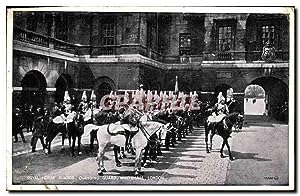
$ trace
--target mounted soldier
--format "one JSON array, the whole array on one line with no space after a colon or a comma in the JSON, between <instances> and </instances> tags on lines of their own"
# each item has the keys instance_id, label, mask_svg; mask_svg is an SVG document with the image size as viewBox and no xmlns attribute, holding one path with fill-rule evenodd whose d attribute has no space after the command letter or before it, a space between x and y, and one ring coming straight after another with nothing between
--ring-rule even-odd
<instances>
[{"instance_id":1,"label":"mounted soldier","mask_svg":"<svg viewBox=\"0 0 300 196\"><path fill-rule=\"evenodd\" d=\"M225 103L225 99L221 91L217 97L218 101L212 109L212 115L208 117L208 122L213 123L217 123L221 121L224 117L229 114L229 111L227 105Z\"/></svg>"},{"instance_id":2,"label":"mounted soldier","mask_svg":"<svg viewBox=\"0 0 300 196\"><path fill-rule=\"evenodd\" d=\"M73 105L71 103L71 99L69 95L68 91L65 91L64 102L63 104L64 108L64 112L65 116L67 116L71 113L73 109Z\"/></svg>"},{"instance_id":3,"label":"mounted soldier","mask_svg":"<svg viewBox=\"0 0 300 196\"><path fill-rule=\"evenodd\" d=\"M78 108L77 109L78 112L83 115L88 111L89 107L89 105L87 99L86 91L84 91L82 96L81 101L79 104Z\"/></svg>"}]
</instances>

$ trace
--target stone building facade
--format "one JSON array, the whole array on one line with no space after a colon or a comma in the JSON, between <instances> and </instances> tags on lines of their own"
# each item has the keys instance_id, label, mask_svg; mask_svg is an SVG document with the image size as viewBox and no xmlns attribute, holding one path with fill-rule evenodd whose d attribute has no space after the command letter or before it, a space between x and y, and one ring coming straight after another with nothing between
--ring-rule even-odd
<instances>
[{"instance_id":1,"label":"stone building facade","mask_svg":"<svg viewBox=\"0 0 300 196\"><path fill-rule=\"evenodd\" d=\"M237 100L242 104L245 90L249 84L257 84L263 87L268 97L270 110L274 110L276 106L288 100L289 70L289 14L259 14L167 13L133 13L67 12L14 12L13 43L13 95L14 105L19 105L24 102L33 103L44 103L51 104L55 101L62 101L64 90L68 90L79 100L83 90L95 90L98 99L112 90L130 90L137 89L141 83L146 89L155 90L174 90L175 78L178 75L179 91L197 91L203 99L215 99L216 93L222 91L225 95L228 88L233 88ZM261 57L264 49L270 49L269 56Z\"/></svg>"}]
</instances>

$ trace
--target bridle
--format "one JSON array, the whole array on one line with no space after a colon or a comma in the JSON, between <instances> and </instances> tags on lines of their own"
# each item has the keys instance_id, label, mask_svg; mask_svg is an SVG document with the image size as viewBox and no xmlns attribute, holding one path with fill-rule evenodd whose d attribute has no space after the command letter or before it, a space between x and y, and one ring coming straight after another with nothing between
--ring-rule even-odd
<instances>
[{"instance_id":1,"label":"bridle","mask_svg":"<svg viewBox=\"0 0 300 196\"><path fill-rule=\"evenodd\" d=\"M154 141L150 139L151 136L163 128L162 127L161 125L157 130L154 131L152 135L149 134L145 128L141 123L138 123L137 126L140 131L141 129L141 131L146 138L148 142L153 143L151 142L156 143L159 141L157 139Z\"/></svg>"}]
</instances>

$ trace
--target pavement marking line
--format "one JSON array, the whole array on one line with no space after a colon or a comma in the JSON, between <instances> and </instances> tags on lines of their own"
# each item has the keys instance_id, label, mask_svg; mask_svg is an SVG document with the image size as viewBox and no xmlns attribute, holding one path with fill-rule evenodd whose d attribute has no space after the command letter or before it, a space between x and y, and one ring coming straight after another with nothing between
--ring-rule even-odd
<instances>
[{"instance_id":1,"label":"pavement marking line","mask_svg":"<svg viewBox=\"0 0 300 196\"><path fill-rule=\"evenodd\" d=\"M158 185L160 181L162 181L163 178L164 180L164 177L169 169L171 169L175 168L176 164L173 165L172 164L169 168L168 166L168 170L167 168L163 174L162 174L157 182ZM179 162L177 161L181 159L179 158L180 157L176 158L174 162L173 163ZM161 182L160 184L162 184Z\"/></svg>"},{"instance_id":2,"label":"pavement marking line","mask_svg":"<svg viewBox=\"0 0 300 196\"><path fill-rule=\"evenodd\" d=\"M31 153L31 149L27 150L26 150L19 152L12 153L14 154L12 155L13 157L26 154L29 153ZM56 141L50 145L52 146L50 147L54 147L57 146L62 142L60 141ZM41 145L41 147L37 147L36 150L36 151L44 149L42 147Z\"/></svg>"}]
</instances>

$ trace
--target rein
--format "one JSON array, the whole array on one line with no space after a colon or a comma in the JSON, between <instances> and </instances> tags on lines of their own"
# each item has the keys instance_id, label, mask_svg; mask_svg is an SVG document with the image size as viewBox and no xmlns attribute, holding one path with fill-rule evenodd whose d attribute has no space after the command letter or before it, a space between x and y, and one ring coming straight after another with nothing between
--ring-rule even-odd
<instances>
[{"instance_id":1,"label":"rein","mask_svg":"<svg viewBox=\"0 0 300 196\"><path fill-rule=\"evenodd\" d=\"M125 135L125 131L119 131L116 133L114 133L110 132L109 128L111 124L108 124L107 129L108 134L112 135L113 136L121 135Z\"/></svg>"},{"instance_id":2,"label":"rein","mask_svg":"<svg viewBox=\"0 0 300 196\"><path fill-rule=\"evenodd\" d=\"M142 132L146 138L148 142L149 140L151 143L152 140L150 138L151 136L147 131L142 124L138 123L138 127ZM154 131L152 135L159 131L161 128L162 130L162 126L161 126L155 131ZM154 142L156 142L155 140Z\"/></svg>"},{"instance_id":3,"label":"rein","mask_svg":"<svg viewBox=\"0 0 300 196\"><path fill-rule=\"evenodd\" d=\"M230 117L232 116L228 116L226 117L225 118L224 122L226 126L230 129L232 129L233 125L238 121L236 119L236 122L232 122L232 120L230 120Z\"/></svg>"}]
</instances>

